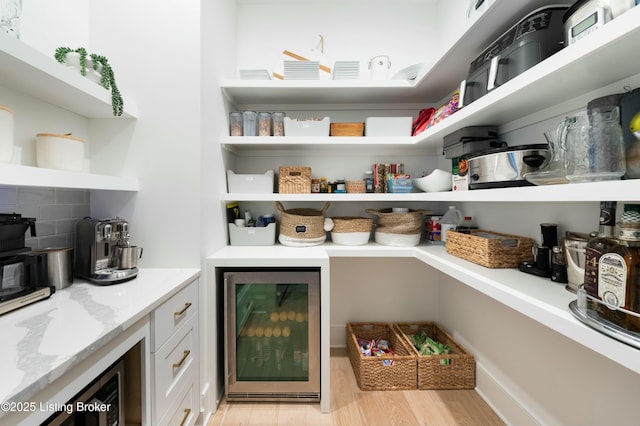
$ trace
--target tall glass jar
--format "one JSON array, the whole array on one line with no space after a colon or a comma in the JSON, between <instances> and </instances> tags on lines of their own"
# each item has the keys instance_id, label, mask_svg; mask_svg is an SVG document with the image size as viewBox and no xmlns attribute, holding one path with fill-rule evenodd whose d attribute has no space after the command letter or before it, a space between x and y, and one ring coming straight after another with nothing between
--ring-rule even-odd
<instances>
[{"instance_id":1,"label":"tall glass jar","mask_svg":"<svg viewBox=\"0 0 640 426\"><path fill-rule=\"evenodd\" d=\"M283 112L273 112L272 114L273 132L273 136L284 136L284 121L285 113Z\"/></svg>"},{"instance_id":2,"label":"tall glass jar","mask_svg":"<svg viewBox=\"0 0 640 426\"><path fill-rule=\"evenodd\" d=\"M229 121L230 119L230 136L243 136L243 113L236 111L230 113Z\"/></svg>"},{"instance_id":3,"label":"tall glass jar","mask_svg":"<svg viewBox=\"0 0 640 426\"><path fill-rule=\"evenodd\" d=\"M251 111L243 111L243 136L257 136L257 114L255 111Z\"/></svg>"},{"instance_id":4,"label":"tall glass jar","mask_svg":"<svg viewBox=\"0 0 640 426\"><path fill-rule=\"evenodd\" d=\"M20 31L20 19L22 12L22 0L0 0L0 31L15 37L19 39Z\"/></svg>"},{"instance_id":5,"label":"tall glass jar","mask_svg":"<svg viewBox=\"0 0 640 426\"><path fill-rule=\"evenodd\" d=\"M271 136L271 122L272 120L271 113L267 112L258 112L258 136Z\"/></svg>"}]
</instances>

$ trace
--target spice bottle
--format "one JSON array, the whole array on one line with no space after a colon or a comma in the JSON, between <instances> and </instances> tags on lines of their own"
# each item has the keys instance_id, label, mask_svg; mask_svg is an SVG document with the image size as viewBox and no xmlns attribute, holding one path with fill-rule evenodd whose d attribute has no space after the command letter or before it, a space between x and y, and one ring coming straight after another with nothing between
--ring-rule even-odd
<instances>
[{"instance_id":1,"label":"spice bottle","mask_svg":"<svg viewBox=\"0 0 640 426\"><path fill-rule=\"evenodd\" d=\"M322 177L320 183L320 193L327 193L328 191L328 185L326 177Z\"/></svg>"},{"instance_id":2,"label":"spice bottle","mask_svg":"<svg viewBox=\"0 0 640 426\"><path fill-rule=\"evenodd\" d=\"M258 136L271 136L272 118L271 113L267 112L258 112Z\"/></svg>"},{"instance_id":3,"label":"spice bottle","mask_svg":"<svg viewBox=\"0 0 640 426\"><path fill-rule=\"evenodd\" d=\"M320 193L320 179L315 178L311 180L311 193Z\"/></svg>"}]
</instances>

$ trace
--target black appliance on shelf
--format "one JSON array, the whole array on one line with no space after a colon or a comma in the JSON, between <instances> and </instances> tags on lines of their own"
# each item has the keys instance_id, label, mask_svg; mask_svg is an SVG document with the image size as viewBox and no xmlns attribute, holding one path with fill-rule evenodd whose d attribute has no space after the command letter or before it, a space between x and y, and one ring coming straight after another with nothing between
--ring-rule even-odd
<instances>
[{"instance_id":1,"label":"black appliance on shelf","mask_svg":"<svg viewBox=\"0 0 640 426\"><path fill-rule=\"evenodd\" d=\"M25 246L25 233L29 228L31 237L36 237L35 218L23 218L20 214L14 213L0 214L0 315L47 298L54 292L55 288L51 286L41 285L42 281L38 273L38 256L30 252L30 248Z\"/></svg>"},{"instance_id":2,"label":"black appliance on shelf","mask_svg":"<svg viewBox=\"0 0 640 426\"><path fill-rule=\"evenodd\" d=\"M485 49L470 65L467 79L462 82L460 88L460 99L463 106L469 104L512 79L560 50L564 45L563 16L569 5L550 5L533 11L518 22Z\"/></svg>"}]
</instances>

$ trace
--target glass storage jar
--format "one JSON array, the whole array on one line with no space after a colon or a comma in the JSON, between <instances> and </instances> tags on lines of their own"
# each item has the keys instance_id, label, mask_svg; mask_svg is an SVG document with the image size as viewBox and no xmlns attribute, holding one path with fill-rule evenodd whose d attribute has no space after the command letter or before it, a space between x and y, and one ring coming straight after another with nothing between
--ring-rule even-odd
<instances>
[{"instance_id":1,"label":"glass storage jar","mask_svg":"<svg viewBox=\"0 0 640 426\"><path fill-rule=\"evenodd\" d=\"M243 113L235 111L230 113L230 119L229 117L230 127L230 136L243 136Z\"/></svg>"},{"instance_id":2,"label":"glass storage jar","mask_svg":"<svg viewBox=\"0 0 640 426\"><path fill-rule=\"evenodd\" d=\"M258 136L271 136L271 122L272 120L271 113L267 112L258 112Z\"/></svg>"}]
</instances>

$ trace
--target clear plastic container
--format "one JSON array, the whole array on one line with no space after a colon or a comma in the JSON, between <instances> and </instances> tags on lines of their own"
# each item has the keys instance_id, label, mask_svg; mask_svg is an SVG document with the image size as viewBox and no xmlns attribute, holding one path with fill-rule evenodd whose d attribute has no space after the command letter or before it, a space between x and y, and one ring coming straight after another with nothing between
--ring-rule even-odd
<instances>
[{"instance_id":1,"label":"clear plastic container","mask_svg":"<svg viewBox=\"0 0 640 426\"><path fill-rule=\"evenodd\" d=\"M272 115L272 124L273 136L284 136L285 132L284 131L284 121L285 113L283 112L273 112Z\"/></svg>"},{"instance_id":2,"label":"clear plastic container","mask_svg":"<svg viewBox=\"0 0 640 426\"><path fill-rule=\"evenodd\" d=\"M258 136L271 136L272 122L272 117L271 113L267 112L258 112Z\"/></svg>"},{"instance_id":3,"label":"clear plastic container","mask_svg":"<svg viewBox=\"0 0 640 426\"><path fill-rule=\"evenodd\" d=\"M229 121L230 123L230 136L243 136L243 113L236 111L230 113Z\"/></svg>"},{"instance_id":4,"label":"clear plastic container","mask_svg":"<svg viewBox=\"0 0 640 426\"><path fill-rule=\"evenodd\" d=\"M447 231L451 230L455 231L462 221L463 217L460 211L455 208L455 206L449 206L447 212L442 216L441 223L441 240L444 244L446 241L446 235Z\"/></svg>"},{"instance_id":5,"label":"clear plastic container","mask_svg":"<svg viewBox=\"0 0 640 426\"><path fill-rule=\"evenodd\" d=\"M257 113L254 111L243 111L243 132L244 136L257 136Z\"/></svg>"}]
</instances>

